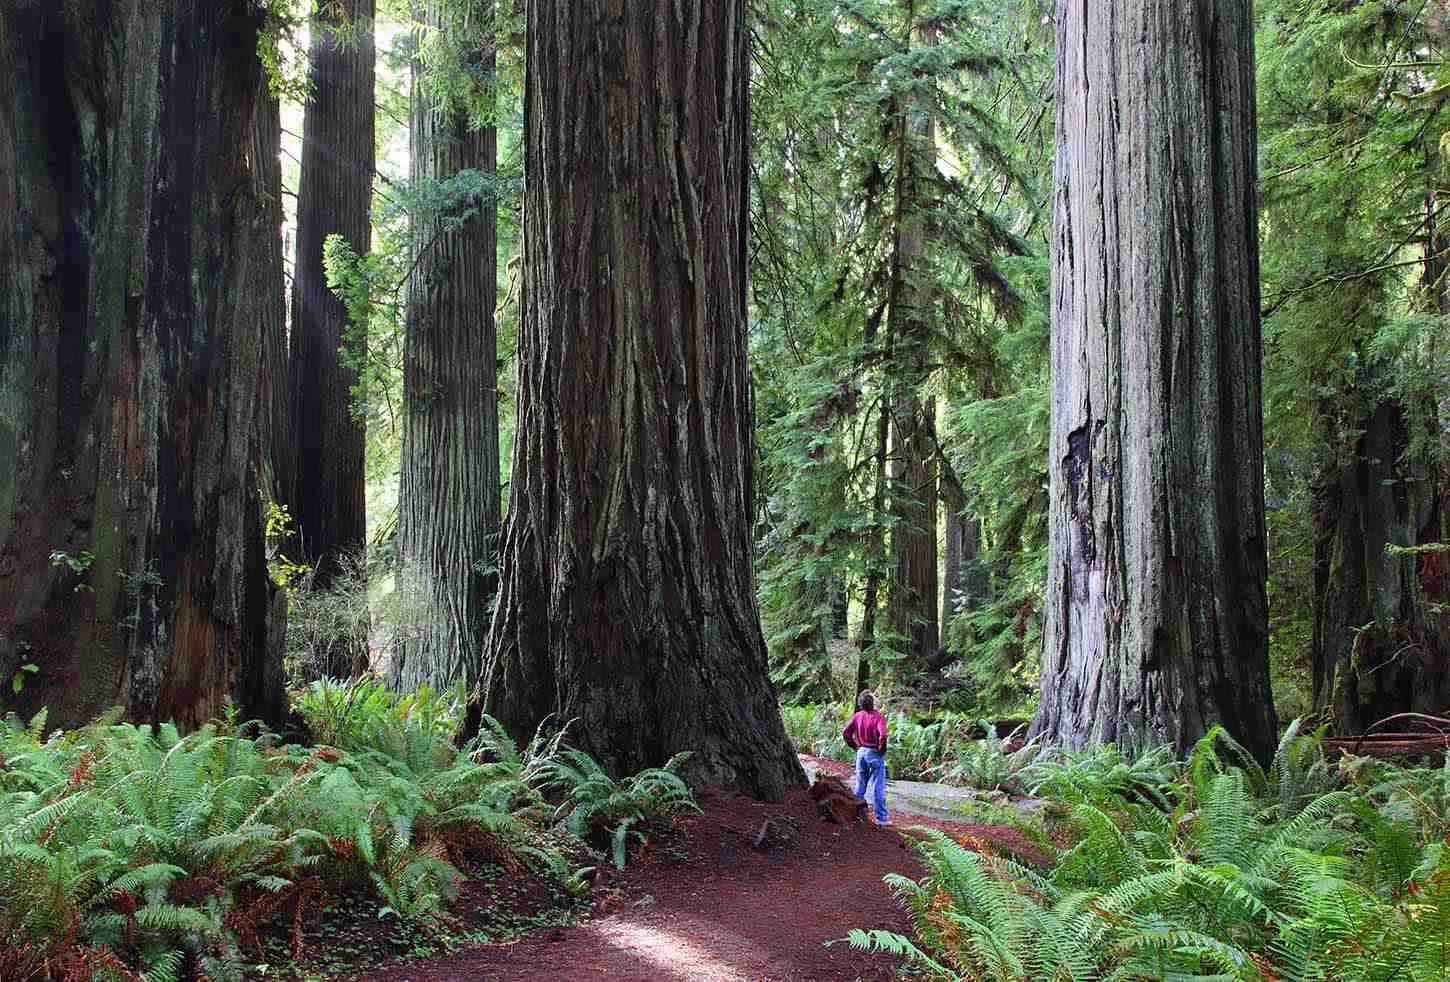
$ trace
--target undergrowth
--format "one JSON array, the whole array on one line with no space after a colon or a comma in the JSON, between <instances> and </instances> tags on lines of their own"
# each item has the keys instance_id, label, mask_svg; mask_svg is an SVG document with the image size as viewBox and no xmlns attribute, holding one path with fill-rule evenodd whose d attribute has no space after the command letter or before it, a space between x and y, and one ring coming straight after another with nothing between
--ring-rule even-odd
<instances>
[{"instance_id":1,"label":"undergrowth","mask_svg":"<svg viewBox=\"0 0 1450 982\"><path fill-rule=\"evenodd\" d=\"M1034 764L1027 777L1039 791L1066 803L1064 847L1042 836L1055 861L1045 873L933 832L918 846L927 873L920 881L892 875L887 880L914 916L915 939L880 931L852 931L851 945L905 954L932 977L979 980L1362 980L1420 982L1450 976L1450 858L1443 847L1450 829L1450 761L1438 769L1408 768L1353 758L1332 767L1321 748L1321 733L1301 733L1297 723L1288 729L1267 772L1219 728L1202 739L1185 763L1157 750L1129 760L1111 749Z\"/></svg>"},{"instance_id":2,"label":"undergrowth","mask_svg":"<svg viewBox=\"0 0 1450 982\"><path fill-rule=\"evenodd\" d=\"M240 980L247 965L260 956L266 926L289 925L295 958L302 958L304 915L330 898L370 895L383 915L427 928L443 926L467 868L484 865L520 874L526 867L542 871L576 893L587 890L567 835L599 833L623 843L632 828L689 805L689 794L670 771L614 782L583 755L559 748L561 733L519 749L492 720L468 747L452 747L453 700L430 692L399 696L367 683L316 683L297 702L315 732L327 732L333 742L312 747L286 744L257 724L227 718L183 736L172 724L131 726L110 716L81 729L45 735L45 713L25 725L12 716L0 722L0 978L7 980Z\"/></svg>"}]
</instances>

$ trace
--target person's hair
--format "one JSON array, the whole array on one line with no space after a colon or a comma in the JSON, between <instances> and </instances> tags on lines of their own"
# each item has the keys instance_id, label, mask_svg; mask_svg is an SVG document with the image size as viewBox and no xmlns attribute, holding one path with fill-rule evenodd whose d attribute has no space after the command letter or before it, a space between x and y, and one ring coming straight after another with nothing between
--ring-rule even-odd
<instances>
[{"instance_id":1,"label":"person's hair","mask_svg":"<svg viewBox=\"0 0 1450 982\"><path fill-rule=\"evenodd\" d=\"M870 691L862 691L857 698L857 708L861 711L872 711L874 708L874 697Z\"/></svg>"}]
</instances>

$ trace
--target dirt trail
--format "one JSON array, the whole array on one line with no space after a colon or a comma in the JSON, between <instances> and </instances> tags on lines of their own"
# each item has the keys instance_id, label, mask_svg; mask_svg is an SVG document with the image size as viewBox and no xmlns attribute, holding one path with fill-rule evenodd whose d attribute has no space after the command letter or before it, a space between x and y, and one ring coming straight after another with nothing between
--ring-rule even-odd
<instances>
[{"instance_id":1,"label":"dirt trail","mask_svg":"<svg viewBox=\"0 0 1450 982\"><path fill-rule=\"evenodd\" d=\"M861 954L843 943L826 948L822 942L843 937L854 927L910 932L910 920L881 879L890 871L916 877L921 871L907 833L868 825L848 828L821 822L809 797L802 790L773 805L728 792L706 792L699 800L704 813L685 818L676 834L653 842L624 872L595 888L601 898L595 919L575 927L542 931L509 945L483 947L451 957L390 966L358 977L366 982L542 982L553 980L619 979L646 982L845 982L892 979L899 962L891 956ZM750 847L756 833L768 818L790 829L788 845L761 853ZM994 834L997 830L947 823L931 823L960 834Z\"/></svg>"}]
</instances>

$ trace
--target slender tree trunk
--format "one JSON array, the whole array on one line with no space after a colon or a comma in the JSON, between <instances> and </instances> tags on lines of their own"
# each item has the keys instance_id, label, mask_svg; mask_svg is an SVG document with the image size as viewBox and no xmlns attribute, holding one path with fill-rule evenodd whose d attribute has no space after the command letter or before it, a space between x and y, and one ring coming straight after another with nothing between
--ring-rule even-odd
<instances>
[{"instance_id":1,"label":"slender tree trunk","mask_svg":"<svg viewBox=\"0 0 1450 982\"><path fill-rule=\"evenodd\" d=\"M755 602L750 534L753 440L745 329L748 88L745 0L529 0L526 79L525 303L520 349L519 420L498 608L490 632L483 680L464 732L477 728L480 709L500 718L517 738L527 737L548 717L573 721L571 740L617 774L662 763L678 751L693 751L686 775L776 798L804 779L780 719Z\"/></svg>"},{"instance_id":2,"label":"slender tree trunk","mask_svg":"<svg viewBox=\"0 0 1450 982\"><path fill-rule=\"evenodd\" d=\"M887 369L895 372L892 405L892 477L890 488L892 574L888 599L888 617L893 633L907 638L906 653L910 663L921 668L938 647L938 554L935 401L922 398L919 390L926 377L932 336L932 292L928 282L926 217L929 195L928 176L935 171L936 155L933 96L925 94L901 100L896 180L895 236L889 315L896 359ZM926 23L915 29L925 47L935 43L935 30ZM915 0L904 0L909 13Z\"/></svg>"},{"instance_id":3,"label":"slender tree trunk","mask_svg":"<svg viewBox=\"0 0 1450 982\"><path fill-rule=\"evenodd\" d=\"M420 632L395 652L395 676L405 689L425 682L439 689L462 679L471 686L478 681L488 626L489 601L496 588L495 555L500 524L500 477L494 308L496 301L496 203L490 189L489 197L467 203L478 212L459 230L444 226L458 217L445 214L414 223L415 266L410 285L404 373L405 405L399 508L400 585L418 598ZM496 130L491 126L471 131L460 107L442 107L421 88L415 65L412 119L412 176L415 186L445 180L464 170L496 172ZM491 75L494 59L492 13L477 12L482 23L466 25L478 35L477 66ZM429 0L414 16L434 29L463 28L444 21L448 8L439 0Z\"/></svg>"},{"instance_id":4,"label":"slender tree trunk","mask_svg":"<svg viewBox=\"0 0 1450 982\"><path fill-rule=\"evenodd\" d=\"M253 264L274 258L259 246L266 207L252 137L261 78L254 7L240 0L69 0L0 13L0 675L8 683L22 665L35 665L18 694L0 685L0 705L28 713L47 705L51 725L77 725L117 703L135 720L173 719L189 727L221 714L230 698L246 713L277 722L283 711L279 650L267 649L269 599L257 488L260 340Z\"/></svg>"},{"instance_id":5,"label":"slender tree trunk","mask_svg":"<svg viewBox=\"0 0 1450 982\"><path fill-rule=\"evenodd\" d=\"M326 588L345 567L346 557L360 553L366 542L365 483L365 427L352 411L354 386L365 357L365 331L355 331L348 346L351 365L339 357L348 323L344 304L327 289L323 260L325 239L339 233L360 256L372 246L370 213L374 173L375 57L372 27L375 0L335 0L313 19L309 59L312 96L305 109L297 214L297 259L294 274L289 364L290 407L298 464L290 509L300 532L302 560L316 568L314 587ZM349 644L336 644L316 654L316 669L325 676L348 677L360 668L363 654Z\"/></svg>"},{"instance_id":6,"label":"slender tree trunk","mask_svg":"<svg viewBox=\"0 0 1450 982\"><path fill-rule=\"evenodd\" d=\"M251 151L261 213L252 268L254 294L257 299L262 352L259 424L260 457L258 466L263 478L263 488L272 501L282 503L292 500L295 487L296 456L289 409L287 316L282 231L285 215L282 199L281 149L281 116L279 99L269 91L265 77L258 96Z\"/></svg>"},{"instance_id":7,"label":"slender tree trunk","mask_svg":"<svg viewBox=\"0 0 1450 982\"><path fill-rule=\"evenodd\" d=\"M885 546L884 532L887 484L889 479L889 442L891 398L888 386L884 385L877 417L875 476L872 507L872 527L866 551L869 563L864 591L862 631L858 644L859 651L856 688L858 694L866 689L870 682L872 669L868 653L874 647L880 591L885 576L880 562ZM892 342L889 321L885 360L889 363L891 359ZM874 339L874 334L868 334L864 342L869 349Z\"/></svg>"},{"instance_id":8,"label":"slender tree trunk","mask_svg":"<svg viewBox=\"0 0 1450 982\"><path fill-rule=\"evenodd\" d=\"M980 524L977 517L965 514L966 502L957 484L943 476L940 485L944 513L943 564L941 619L942 634L945 639L947 625L956 615L958 602L964 602L968 610L984 600L986 587L980 560Z\"/></svg>"},{"instance_id":9,"label":"slender tree trunk","mask_svg":"<svg viewBox=\"0 0 1450 982\"><path fill-rule=\"evenodd\" d=\"M1093 742L1167 742L1183 751L1218 721L1262 759L1271 756L1277 734L1268 681L1252 17L1249 0L1212 3L1181 0L1059 0L1053 302L1053 371L1048 584L1041 705L1032 733L1074 747Z\"/></svg>"}]
</instances>

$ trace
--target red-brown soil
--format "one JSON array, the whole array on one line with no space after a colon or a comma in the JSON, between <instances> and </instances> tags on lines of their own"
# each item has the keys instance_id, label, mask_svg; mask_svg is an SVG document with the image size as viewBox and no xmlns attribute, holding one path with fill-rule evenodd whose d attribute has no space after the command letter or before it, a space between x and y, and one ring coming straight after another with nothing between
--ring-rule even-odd
<instances>
[{"instance_id":1,"label":"red-brown soil","mask_svg":"<svg viewBox=\"0 0 1450 982\"><path fill-rule=\"evenodd\" d=\"M841 982L892 979L900 962L892 956L863 954L842 943L826 948L824 941L843 938L851 928L881 928L909 934L912 922L881 880L891 871L916 877L921 871L908 834L868 824L845 826L821 821L814 801L802 789L773 805L729 792L707 791L700 798L702 813L683 818L671 832L655 836L624 872L601 877L595 888L595 916L573 927L545 928L512 943L477 948L448 957L398 962L352 977L365 982L536 982L543 980L617 979L644 982ZM751 847L764 821L775 820L774 845L759 853ZM999 830L951 825L953 834L994 836Z\"/></svg>"}]
</instances>

